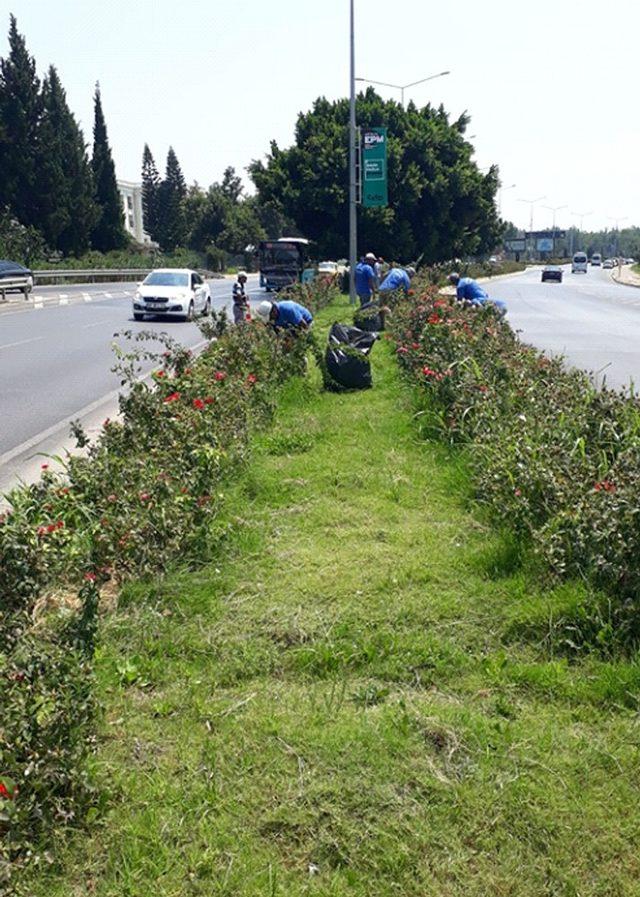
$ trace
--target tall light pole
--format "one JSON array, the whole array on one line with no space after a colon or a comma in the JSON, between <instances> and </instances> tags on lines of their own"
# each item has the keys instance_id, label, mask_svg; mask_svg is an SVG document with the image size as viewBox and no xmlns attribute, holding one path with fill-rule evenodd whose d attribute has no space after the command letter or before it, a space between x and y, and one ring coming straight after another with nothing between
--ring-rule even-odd
<instances>
[{"instance_id":1,"label":"tall light pole","mask_svg":"<svg viewBox=\"0 0 640 897\"><path fill-rule=\"evenodd\" d=\"M533 200L527 199L518 199L518 201L529 204L530 208L530 228L529 233L532 234L533 230L533 222L534 208L537 203L546 198L546 196L542 196ZM533 236L529 238L533 241Z\"/></svg>"},{"instance_id":2,"label":"tall light pole","mask_svg":"<svg viewBox=\"0 0 640 897\"><path fill-rule=\"evenodd\" d=\"M401 104L404 108L404 92L408 89L434 79L445 76L450 74L450 71L443 71L411 83L403 85L400 85L363 78L356 78L357 81L393 88L401 91Z\"/></svg>"},{"instance_id":3,"label":"tall light pole","mask_svg":"<svg viewBox=\"0 0 640 897\"><path fill-rule=\"evenodd\" d=\"M553 212L553 216L552 233L553 233L552 240L552 256L555 257L555 251L556 229L556 212L560 210L564 209L568 207L565 203L563 205L555 207L543 206L547 209Z\"/></svg>"},{"instance_id":4,"label":"tall light pole","mask_svg":"<svg viewBox=\"0 0 640 897\"><path fill-rule=\"evenodd\" d=\"M607 216L607 219L615 222L615 230L616 234L615 243L615 252L617 257L619 250L619 222L623 221L628 220L628 216L621 216L615 217Z\"/></svg>"},{"instance_id":5,"label":"tall light pole","mask_svg":"<svg viewBox=\"0 0 640 897\"><path fill-rule=\"evenodd\" d=\"M579 233L583 233L583 223L584 218L594 213L592 211L588 212L573 212L573 210L570 214L575 217L579 218ZM573 255L574 248L573 243L573 234L572 237L572 245L571 249Z\"/></svg>"},{"instance_id":6,"label":"tall light pole","mask_svg":"<svg viewBox=\"0 0 640 897\"><path fill-rule=\"evenodd\" d=\"M349 136L349 274L349 283L350 303L354 305L356 301L355 282L355 270L357 262L357 196L356 173L356 104L355 81L355 21L354 0L350 0L350 113Z\"/></svg>"},{"instance_id":7,"label":"tall light pole","mask_svg":"<svg viewBox=\"0 0 640 897\"><path fill-rule=\"evenodd\" d=\"M502 218L502 195L504 191L512 189L517 186L515 183L505 187L501 186L498 193L498 209L500 218Z\"/></svg>"}]
</instances>

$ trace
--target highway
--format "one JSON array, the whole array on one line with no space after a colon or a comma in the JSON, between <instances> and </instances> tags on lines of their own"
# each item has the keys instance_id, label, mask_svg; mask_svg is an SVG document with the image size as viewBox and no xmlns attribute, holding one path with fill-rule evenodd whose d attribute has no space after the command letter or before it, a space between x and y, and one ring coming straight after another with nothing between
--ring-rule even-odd
<instances>
[{"instance_id":1,"label":"highway","mask_svg":"<svg viewBox=\"0 0 640 897\"><path fill-rule=\"evenodd\" d=\"M152 330L166 332L190 348L196 348L203 340L197 325L149 318L139 324L132 319L131 295L136 285L119 283L61 287L40 287L35 290L34 303L45 297L42 308L14 303L0 313L0 493L13 483L17 475L32 479L42 460L37 453L55 453L74 444L67 439L70 419L80 418L90 430L95 430L106 417L117 412L118 377L111 371L115 360L112 348L114 334L125 329L133 331ZM219 309L230 304L232 279L210 281L213 308ZM248 285L249 298L262 297L257 276L251 276ZM61 295L63 304L54 300Z\"/></svg>"},{"instance_id":2,"label":"highway","mask_svg":"<svg viewBox=\"0 0 640 897\"><path fill-rule=\"evenodd\" d=\"M508 321L520 333L521 339L551 354L564 354L568 363L592 373L597 384L627 389L631 382L640 383L640 289L616 284L611 278L609 270L589 267L588 274L571 274L570 267L566 265L562 284L551 282L541 283L541 268L532 268L520 275L482 284L489 295L504 300L508 306Z\"/></svg>"}]
</instances>

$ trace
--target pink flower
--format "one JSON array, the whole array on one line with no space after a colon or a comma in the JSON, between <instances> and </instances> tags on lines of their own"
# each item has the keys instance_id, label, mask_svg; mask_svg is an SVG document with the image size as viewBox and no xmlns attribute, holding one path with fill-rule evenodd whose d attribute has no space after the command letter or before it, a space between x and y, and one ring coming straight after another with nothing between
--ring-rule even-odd
<instances>
[{"instance_id":1,"label":"pink flower","mask_svg":"<svg viewBox=\"0 0 640 897\"><path fill-rule=\"evenodd\" d=\"M89 572L84 574L83 579L84 581L89 582L95 582L97 578L96 574L92 572Z\"/></svg>"},{"instance_id":2,"label":"pink flower","mask_svg":"<svg viewBox=\"0 0 640 897\"><path fill-rule=\"evenodd\" d=\"M225 372L221 371L216 371L214 375L214 379L219 382L221 382L225 380L227 376Z\"/></svg>"},{"instance_id":3,"label":"pink flower","mask_svg":"<svg viewBox=\"0 0 640 897\"><path fill-rule=\"evenodd\" d=\"M249 374L247 378L247 384L249 385L253 385L257 382L258 378L253 374Z\"/></svg>"},{"instance_id":4,"label":"pink flower","mask_svg":"<svg viewBox=\"0 0 640 897\"><path fill-rule=\"evenodd\" d=\"M41 466L41 468L44 472L45 471L49 468L49 464L47 463L43 463Z\"/></svg>"}]
</instances>

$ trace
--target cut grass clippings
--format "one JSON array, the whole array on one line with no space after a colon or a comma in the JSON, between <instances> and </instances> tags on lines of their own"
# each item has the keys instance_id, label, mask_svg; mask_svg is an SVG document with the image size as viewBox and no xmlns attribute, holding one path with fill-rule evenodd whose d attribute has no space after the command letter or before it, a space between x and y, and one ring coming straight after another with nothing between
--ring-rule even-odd
<instances>
[{"instance_id":1,"label":"cut grass clippings","mask_svg":"<svg viewBox=\"0 0 640 897\"><path fill-rule=\"evenodd\" d=\"M321 393L319 373L287 385L274 428L256 442L252 466L228 500L225 519L219 522L222 548L217 566L127 587L116 610L104 619L97 663L104 722L93 771L104 802L84 831L58 850L53 868L25 886L30 897L183 897L187 895L314 895L486 897L490 895L628 895L640 893L638 778L640 667L634 657L616 661L589 655L568 660L545 635L556 621L589 597L576 585L544 593L510 557L509 544L470 513L464 463L440 445L419 443L410 398L388 346L381 341L372 351L374 390L349 394ZM318 317L317 330L351 315L344 299Z\"/></svg>"}]
</instances>

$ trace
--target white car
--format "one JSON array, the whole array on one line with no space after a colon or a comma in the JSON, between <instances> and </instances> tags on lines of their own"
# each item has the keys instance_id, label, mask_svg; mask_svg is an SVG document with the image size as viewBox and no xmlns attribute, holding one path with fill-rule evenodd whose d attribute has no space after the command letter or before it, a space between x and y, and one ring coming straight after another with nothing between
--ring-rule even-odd
<instances>
[{"instance_id":1,"label":"white car","mask_svg":"<svg viewBox=\"0 0 640 897\"><path fill-rule=\"evenodd\" d=\"M156 269L151 272L139 286L133 298L133 316L136 321L142 321L145 315L158 315L174 317L187 321L193 320L196 314L209 315L211 311L211 294L209 286L198 273L190 269Z\"/></svg>"},{"instance_id":2,"label":"white car","mask_svg":"<svg viewBox=\"0 0 640 897\"><path fill-rule=\"evenodd\" d=\"M571 269L572 273L588 273L588 261L586 253L582 252L576 252L573 257Z\"/></svg>"}]
</instances>

